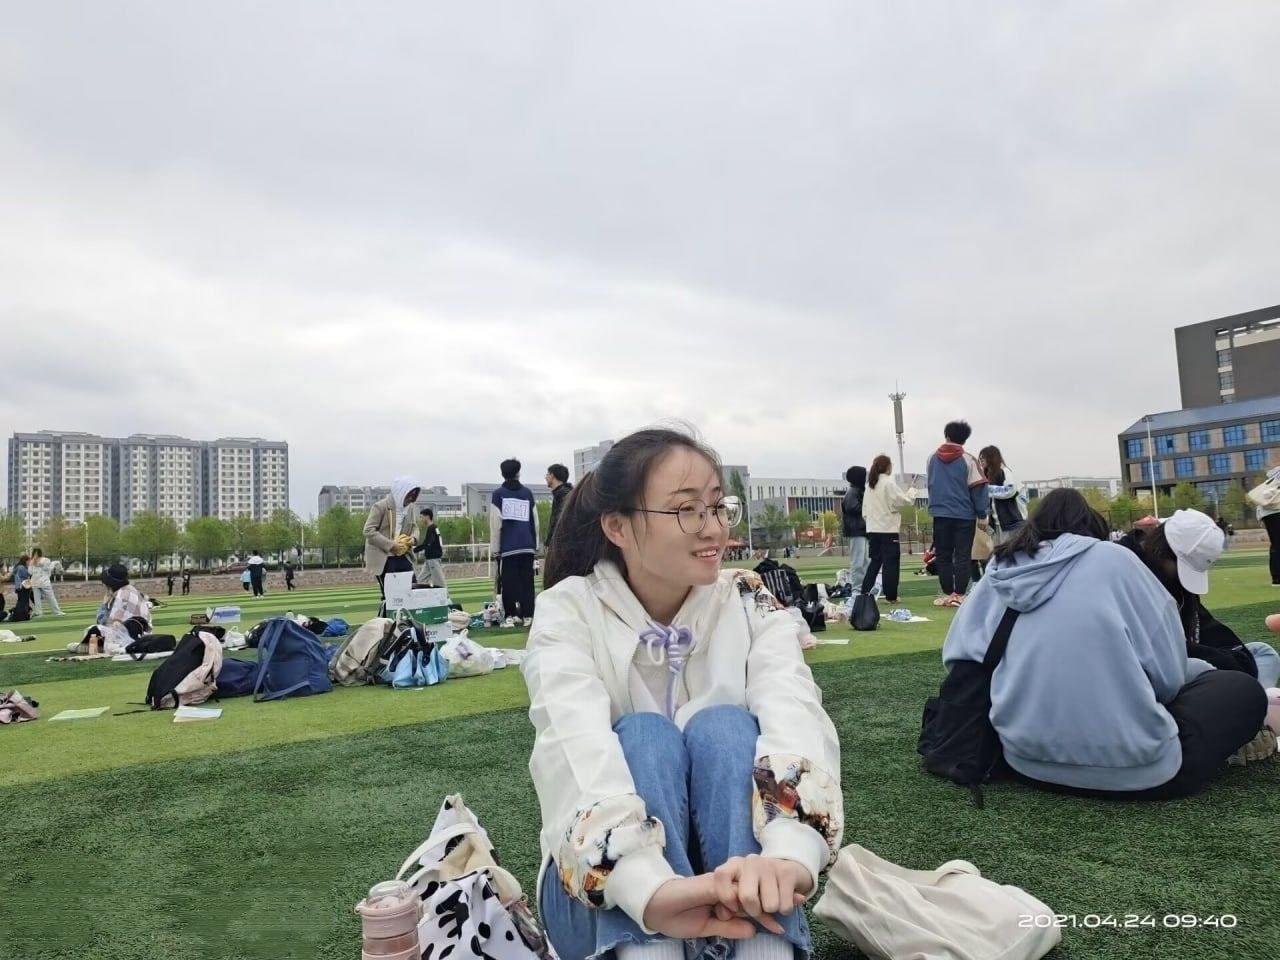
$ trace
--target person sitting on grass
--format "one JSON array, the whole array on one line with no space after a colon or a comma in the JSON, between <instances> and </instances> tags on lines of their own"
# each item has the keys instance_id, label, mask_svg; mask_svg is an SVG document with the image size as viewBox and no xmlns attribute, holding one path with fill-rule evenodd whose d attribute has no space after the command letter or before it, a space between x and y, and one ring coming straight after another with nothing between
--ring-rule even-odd
<instances>
[{"instance_id":1,"label":"person sitting on grass","mask_svg":"<svg viewBox=\"0 0 1280 960\"><path fill-rule=\"evenodd\" d=\"M1161 525L1138 536L1131 535L1122 541L1137 553L1175 601L1185 636L1192 675L1210 667L1243 671L1257 678L1263 688L1275 687L1280 679L1280 656L1272 645L1264 642L1242 642L1234 631L1214 618L1200 599L1209 589L1208 569L1224 550L1226 536L1210 517L1200 511L1185 509L1177 511Z\"/></svg>"},{"instance_id":2,"label":"person sitting on grass","mask_svg":"<svg viewBox=\"0 0 1280 960\"><path fill-rule=\"evenodd\" d=\"M620 440L571 493L558 524L522 668L536 733L530 767L542 814L539 904L551 942L561 957L616 956L617 960L684 960L684 942L716 937L743 940L736 957L789 959L810 954L813 942L800 904L812 891L841 844L842 808L838 738L795 640L794 622L720 566L730 530L740 520L741 504L725 495L719 461L712 451L688 435L667 429L645 429Z\"/></svg>"},{"instance_id":3,"label":"person sitting on grass","mask_svg":"<svg viewBox=\"0 0 1280 960\"><path fill-rule=\"evenodd\" d=\"M1232 755L1258 735L1266 710L1266 697L1257 682L1243 672L1208 670L1195 675L1189 668L1183 628L1174 600L1130 550L1108 541L1108 525L1076 490L1052 490L1012 539L997 548L989 569L954 618L944 644L943 659L948 666L961 660L981 662L1006 612L1015 617L1006 653L992 676L990 720L1001 740L1006 763L1026 782L1052 790L1112 797L1155 799L1188 795L1208 785Z\"/></svg>"},{"instance_id":4,"label":"person sitting on grass","mask_svg":"<svg viewBox=\"0 0 1280 960\"><path fill-rule=\"evenodd\" d=\"M105 653L114 655L124 653L129 644L139 637L151 632L150 607L141 593L130 583L127 568L121 563L109 565L100 577L108 592L99 611L97 622L86 630L82 640L68 644L68 650L75 654Z\"/></svg>"}]
</instances>

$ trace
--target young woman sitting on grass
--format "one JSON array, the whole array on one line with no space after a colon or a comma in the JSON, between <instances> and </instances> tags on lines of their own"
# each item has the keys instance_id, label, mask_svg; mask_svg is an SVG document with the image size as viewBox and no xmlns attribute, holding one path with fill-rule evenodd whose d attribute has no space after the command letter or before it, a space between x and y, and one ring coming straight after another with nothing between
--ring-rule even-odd
<instances>
[{"instance_id":1,"label":"young woman sitting on grass","mask_svg":"<svg viewBox=\"0 0 1280 960\"><path fill-rule=\"evenodd\" d=\"M1243 672L1212 670L1192 676L1181 622L1173 599L1132 551L1108 541L1108 525L1074 489L1052 490L1012 539L998 547L987 573L955 617L944 645L944 662L981 661L1006 611L1017 612L1007 650L992 679L990 719L1002 742L1005 760L1023 779L1049 789L1130 798L1164 798L1192 794L1213 779L1229 757L1255 737L1263 722L1267 700L1259 683Z\"/></svg>"},{"instance_id":2,"label":"young woman sitting on grass","mask_svg":"<svg viewBox=\"0 0 1280 960\"><path fill-rule=\"evenodd\" d=\"M1262 641L1244 642L1231 629L1214 618L1200 598L1208 592L1208 569L1225 548L1226 536L1209 516L1197 510L1178 510L1164 523L1137 536L1131 535L1122 541L1134 549L1168 592L1177 606L1186 642L1192 675L1210 668L1244 671L1255 677L1263 688L1275 687L1280 679L1280 657L1273 646Z\"/></svg>"},{"instance_id":3,"label":"young woman sitting on grass","mask_svg":"<svg viewBox=\"0 0 1280 960\"><path fill-rule=\"evenodd\" d=\"M109 565L100 577L108 591L100 607L97 622L86 630L82 640L68 644L68 651L74 654L104 653L113 655L123 653L130 643L151 630L150 607L143 596L129 580L127 568L121 563Z\"/></svg>"},{"instance_id":4,"label":"young woman sitting on grass","mask_svg":"<svg viewBox=\"0 0 1280 960\"><path fill-rule=\"evenodd\" d=\"M524 663L536 736L530 767L542 813L539 904L550 939L561 957L685 960L685 941L693 941L694 956L791 959L810 955L811 939L800 903L814 891L820 873L833 859L842 834L839 744L785 612L774 612L720 563L742 505L725 496L719 460L710 449L680 432L650 428L623 438L572 493L557 523Z\"/></svg>"}]
</instances>

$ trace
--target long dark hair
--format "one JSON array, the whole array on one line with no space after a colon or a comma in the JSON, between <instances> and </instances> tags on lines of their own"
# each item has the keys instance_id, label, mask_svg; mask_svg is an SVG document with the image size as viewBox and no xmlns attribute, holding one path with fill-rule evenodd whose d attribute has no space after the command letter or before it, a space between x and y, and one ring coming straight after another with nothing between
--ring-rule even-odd
<instances>
[{"instance_id":1,"label":"long dark hair","mask_svg":"<svg viewBox=\"0 0 1280 960\"><path fill-rule=\"evenodd\" d=\"M565 578L588 575L601 560L611 560L625 570L624 560L618 547L606 538L600 519L610 513L629 513L644 505L643 496L651 470L667 453L680 446L705 457L720 475L722 465L716 452L690 434L667 428L649 428L632 433L615 444L592 472L586 474L572 491L555 526L548 551L544 573L544 588L550 588Z\"/></svg>"},{"instance_id":2,"label":"long dark hair","mask_svg":"<svg viewBox=\"0 0 1280 960\"><path fill-rule=\"evenodd\" d=\"M988 480L994 483L1003 483L1004 462L1000 449L992 444L979 450L979 458L983 463L984 474Z\"/></svg>"},{"instance_id":3,"label":"long dark hair","mask_svg":"<svg viewBox=\"0 0 1280 960\"><path fill-rule=\"evenodd\" d=\"M1077 490L1060 488L1051 491L1041 500L1031 515L1017 530L1013 537L996 548L994 552L997 559L1002 561L1012 559L1018 552L1033 557L1041 543L1069 533L1104 540L1108 539L1109 529L1106 521L1085 499Z\"/></svg>"},{"instance_id":4,"label":"long dark hair","mask_svg":"<svg viewBox=\"0 0 1280 960\"><path fill-rule=\"evenodd\" d=\"M1134 539L1138 556L1177 603L1180 617L1187 640L1193 642L1198 638L1199 615L1201 603L1200 598L1183 587L1176 571L1177 556L1167 539L1163 523Z\"/></svg>"},{"instance_id":5,"label":"long dark hair","mask_svg":"<svg viewBox=\"0 0 1280 960\"><path fill-rule=\"evenodd\" d=\"M892 469L892 462L889 456L884 454L880 454L873 459L867 477L867 486L874 490L880 476L889 474Z\"/></svg>"}]
</instances>

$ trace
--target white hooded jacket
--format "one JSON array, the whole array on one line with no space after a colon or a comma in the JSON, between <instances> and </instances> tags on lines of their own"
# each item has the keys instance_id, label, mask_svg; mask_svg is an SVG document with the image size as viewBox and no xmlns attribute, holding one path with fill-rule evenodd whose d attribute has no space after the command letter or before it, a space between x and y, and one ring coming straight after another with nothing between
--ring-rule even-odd
<instances>
[{"instance_id":1,"label":"white hooded jacket","mask_svg":"<svg viewBox=\"0 0 1280 960\"><path fill-rule=\"evenodd\" d=\"M636 677L651 656L638 637L653 624L616 565L603 560L588 577L570 577L541 594L521 669L527 683L536 737L529 767L541 806L543 871L553 858L567 893L590 907L619 907L642 927L645 906L660 885L675 875L661 853L665 842L661 823L647 815L612 727L622 716L654 706ZM676 685L673 720L681 729L699 709L722 704L742 706L757 718L761 730L756 750L754 828L764 856L793 860L808 868L815 881L840 848L843 822L839 744L834 727L821 705L821 693L802 657L791 616L769 608L769 598L741 592L737 572L725 570L715 584L694 587L671 624L690 628L694 644Z\"/></svg>"}]
</instances>

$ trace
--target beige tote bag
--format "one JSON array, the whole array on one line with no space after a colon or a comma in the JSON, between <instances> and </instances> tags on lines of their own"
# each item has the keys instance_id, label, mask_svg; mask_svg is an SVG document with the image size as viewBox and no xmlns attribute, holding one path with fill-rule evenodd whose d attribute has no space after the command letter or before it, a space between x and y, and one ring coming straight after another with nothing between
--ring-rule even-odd
<instances>
[{"instance_id":1,"label":"beige tote bag","mask_svg":"<svg viewBox=\"0 0 1280 960\"><path fill-rule=\"evenodd\" d=\"M932 871L911 870L889 862L855 844L842 848L814 911L817 917L874 960L1039 960L1062 940L1050 908L1018 887L997 884L981 876L979 870L969 862L955 859Z\"/></svg>"}]
</instances>

